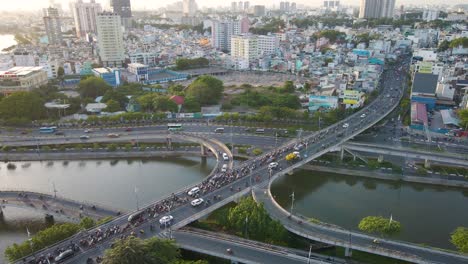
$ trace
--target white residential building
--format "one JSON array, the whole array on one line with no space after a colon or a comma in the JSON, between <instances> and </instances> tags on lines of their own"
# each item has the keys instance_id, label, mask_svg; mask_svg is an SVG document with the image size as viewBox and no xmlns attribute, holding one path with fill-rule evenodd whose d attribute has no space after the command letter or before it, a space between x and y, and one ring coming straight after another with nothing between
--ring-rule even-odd
<instances>
[{"instance_id":1,"label":"white residential building","mask_svg":"<svg viewBox=\"0 0 468 264\"><path fill-rule=\"evenodd\" d=\"M258 38L253 35L240 35L238 36L233 36L231 39L231 57L235 60L239 60L239 59L247 61L249 64L254 62L258 57Z\"/></svg>"},{"instance_id":2,"label":"white residential building","mask_svg":"<svg viewBox=\"0 0 468 264\"><path fill-rule=\"evenodd\" d=\"M105 67L121 67L124 61L125 57L123 41L123 35L121 25L121 20L120 16L114 13L107 12L103 12L98 14L96 21L97 25L98 43L100 60Z\"/></svg>"},{"instance_id":3,"label":"white residential building","mask_svg":"<svg viewBox=\"0 0 468 264\"><path fill-rule=\"evenodd\" d=\"M100 4L95 2L95 0L90 0L90 3L85 3L81 0L76 1L70 4L70 9L73 15L74 20L76 29L77 37L81 38L85 36L90 33L97 33L97 25L96 18L98 13L103 12Z\"/></svg>"},{"instance_id":4,"label":"white residential building","mask_svg":"<svg viewBox=\"0 0 468 264\"><path fill-rule=\"evenodd\" d=\"M279 47L279 38L275 35L259 35L257 36L258 40L258 53L261 55L267 55L274 54L277 50Z\"/></svg>"}]
</instances>

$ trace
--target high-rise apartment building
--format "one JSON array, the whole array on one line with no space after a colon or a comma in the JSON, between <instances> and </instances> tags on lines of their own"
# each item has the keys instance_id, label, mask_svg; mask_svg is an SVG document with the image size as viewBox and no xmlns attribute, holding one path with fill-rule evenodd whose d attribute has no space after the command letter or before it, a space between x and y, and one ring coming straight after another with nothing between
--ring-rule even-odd
<instances>
[{"instance_id":1,"label":"high-rise apartment building","mask_svg":"<svg viewBox=\"0 0 468 264\"><path fill-rule=\"evenodd\" d=\"M236 68L241 69L245 69L250 67L259 57L259 56L272 54L276 52L276 51L279 46L279 42L278 38L274 35L259 35L246 34L242 35L238 35L232 36L231 41L231 58L232 58Z\"/></svg>"},{"instance_id":2,"label":"high-rise apartment building","mask_svg":"<svg viewBox=\"0 0 468 264\"><path fill-rule=\"evenodd\" d=\"M231 2L231 11L236 12L237 10L237 2Z\"/></svg>"},{"instance_id":3,"label":"high-rise apartment building","mask_svg":"<svg viewBox=\"0 0 468 264\"><path fill-rule=\"evenodd\" d=\"M194 16L198 8L197 4L195 0L183 0L183 14L186 16Z\"/></svg>"},{"instance_id":4,"label":"high-rise apartment building","mask_svg":"<svg viewBox=\"0 0 468 264\"><path fill-rule=\"evenodd\" d=\"M236 36L232 36L231 41L231 57L234 59L239 59L243 60L249 64L255 61L258 57L258 40L256 36L252 35L238 35Z\"/></svg>"},{"instance_id":5,"label":"high-rise apartment building","mask_svg":"<svg viewBox=\"0 0 468 264\"><path fill-rule=\"evenodd\" d=\"M395 0L361 0L360 10L359 17L362 18L389 18L393 17L393 14L395 6Z\"/></svg>"},{"instance_id":6,"label":"high-rise apartment building","mask_svg":"<svg viewBox=\"0 0 468 264\"><path fill-rule=\"evenodd\" d=\"M327 9L331 9L336 8L340 6L340 1L338 0L325 0L323 3L323 7Z\"/></svg>"},{"instance_id":7,"label":"high-rise apartment building","mask_svg":"<svg viewBox=\"0 0 468 264\"><path fill-rule=\"evenodd\" d=\"M105 67L121 67L123 63L125 58L123 40L123 35L121 27L121 19L119 15L114 13L107 12L103 12L98 14L96 20L97 24L98 44L100 60Z\"/></svg>"},{"instance_id":8,"label":"high-rise apartment building","mask_svg":"<svg viewBox=\"0 0 468 264\"><path fill-rule=\"evenodd\" d=\"M85 36L90 33L96 33L97 29L96 18L98 13L103 12L100 4L95 2L95 0L91 0L89 3L85 3L81 0L71 3L70 8L74 18L77 36L77 37L81 38Z\"/></svg>"},{"instance_id":9,"label":"high-rise apartment building","mask_svg":"<svg viewBox=\"0 0 468 264\"><path fill-rule=\"evenodd\" d=\"M130 0L110 0L110 4L114 13L118 14L121 18L122 25L126 28L130 28L132 23L132 16L131 5Z\"/></svg>"},{"instance_id":10,"label":"high-rise apartment building","mask_svg":"<svg viewBox=\"0 0 468 264\"><path fill-rule=\"evenodd\" d=\"M250 7L250 2L248 1L244 1L244 6L243 7L244 11L248 11L248 10Z\"/></svg>"},{"instance_id":11,"label":"high-rise apartment building","mask_svg":"<svg viewBox=\"0 0 468 264\"><path fill-rule=\"evenodd\" d=\"M212 46L220 50L229 51L231 50L231 37L234 35L244 34L249 32L250 22L246 16L240 20L236 21L213 21L212 34Z\"/></svg>"},{"instance_id":12,"label":"high-rise apartment building","mask_svg":"<svg viewBox=\"0 0 468 264\"><path fill-rule=\"evenodd\" d=\"M63 42L62 41L61 22L59 14L59 10L57 8L49 7L50 8L45 8L43 11L44 17L43 17L45 28L46 33L48 38L48 43L54 45L59 45Z\"/></svg>"}]
</instances>

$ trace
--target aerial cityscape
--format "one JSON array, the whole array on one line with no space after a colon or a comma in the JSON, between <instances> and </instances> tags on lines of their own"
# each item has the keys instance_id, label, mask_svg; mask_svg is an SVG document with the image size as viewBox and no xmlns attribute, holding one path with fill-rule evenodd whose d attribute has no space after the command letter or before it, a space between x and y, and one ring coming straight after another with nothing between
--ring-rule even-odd
<instances>
[{"instance_id":1,"label":"aerial cityscape","mask_svg":"<svg viewBox=\"0 0 468 264\"><path fill-rule=\"evenodd\" d=\"M294 264L298 263L337 264L468 264L468 1L410 0L258 0L240 1L188 0L155 1L133 0L22 0L1 5L0 15L0 263L205 264Z\"/></svg>"}]
</instances>

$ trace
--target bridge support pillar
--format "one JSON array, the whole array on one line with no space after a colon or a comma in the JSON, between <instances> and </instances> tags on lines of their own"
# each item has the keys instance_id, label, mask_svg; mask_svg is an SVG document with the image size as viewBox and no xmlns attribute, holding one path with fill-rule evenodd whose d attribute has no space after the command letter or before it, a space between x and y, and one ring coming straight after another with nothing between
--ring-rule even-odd
<instances>
[{"instance_id":1,"label":"bridge support pillar","mask_svg":"<svg viewBox=\"0 0 468 264\"><path fill-rule=\"evenodd\" d=\"M344 148L342 145L340 153L340 160L343 161L344 157Z\"/></svg>"},{"instance_id":2,"label":"bridge support pillar","mask_svg":"<svg viewBox=\"0 0 468 264\"><path fill-rule=\"evenodd\" d=\"M379 155L378 160L379 163L382 163L384 160L384 156L383 155Z\"/></svg>"},{"instance_id":3,"label":"bridge support pillar","mask_svg":"<svg viewBox=\"0 0 468 264\"><path fill-rule=\"evenodd\" d=\"M3 211L1 205L0 208L0 218L4 216Z\"/></svg>"},{"instance_id":4,"label":"bridge support pillar","mask_svg":"<svg viewBox=\"0 0 468 264\"><path fill-rule=\"evenodd\" d=\"M345 250L345 257L352 257L352 249L348 247L346 247Z\"/></svg>"},{"instance_id":5,"label":"bridge support pillar","mask_svg":"<svg viewBox=\"0 0 468 264\"><path fill-rule=\"evenodd\" d=\"M428 169L431 167L430 161L427 159L425 159L424 166L427 170Z\"/></svg>"},{"instance_id":6,"label":"bridge support pillar","mask_svg":"<svg viewBox=\"0 0 468 264\"><path fill-rule=\"evenodd\" d=\"M203 157L207 156L207 149L204 145L200 144L201 152L201 156Z\"/></svg>"}]
</instances>

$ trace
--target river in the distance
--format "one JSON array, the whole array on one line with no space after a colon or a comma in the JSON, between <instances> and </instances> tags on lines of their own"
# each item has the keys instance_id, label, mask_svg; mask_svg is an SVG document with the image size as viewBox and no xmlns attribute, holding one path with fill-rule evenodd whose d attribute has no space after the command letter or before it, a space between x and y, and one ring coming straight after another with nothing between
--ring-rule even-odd
<instances>
[{"instance_id":1,"label":"river in the distance","mask_svg":"<svg viewBox=\"0 0 468 264\"><path fill-rule=\"evenodd\" d=\"M0 34L0 53L2 53L2 50L9 47L17 44L16 39L15 41L14 35L7 34L5 35Z\"/></svg>"},{"instance_id":2,"label":"river in the distance","mask_svg":"<svg viewBox=\"0 0 468 264\"><path fill-rule=\"evenodd\" d=\"M391 216L402 224L402 232L391 238L421 244L425 244L442 248L455 249L449 241L451 233L459 226L468 227L468 190L420 184L401 183L358 177L302 170L292 175L286 175L274 182L272 188L272 193L276 199L285 209L290 210L291 204L291 195L294 191L294 212L308 217L315 218L323 222L332 223L347 229L358 230L357 226L362 218L371 215L389 217Z\"/></svg>"},{"instance_id":3,"label":"river in the distance","mask_svg":"<svg viewBox=\"0 0 468 264\"><path fill-rule=\"evenodd\" d=\"M55 188L57 195L72 199L96 203L128 211L136 209L137 199L140 207L146 204L168 195L189 185L200 181L210 173L216 162L214 159L208 159L202 163L200 158L174 158L143 160L136 159L128 160L103 160L39 162L18 162L16 170L7 170L7 163L0 163L0 190L28 190L48 193L52 194ZM4 219L0 223L0 263L2 263L4 249L9 245L15 242L23 242L26 238L26 227L33 233L45 227L44 215L26 210L6 208Z\"/></svg>"}]
</instances>

